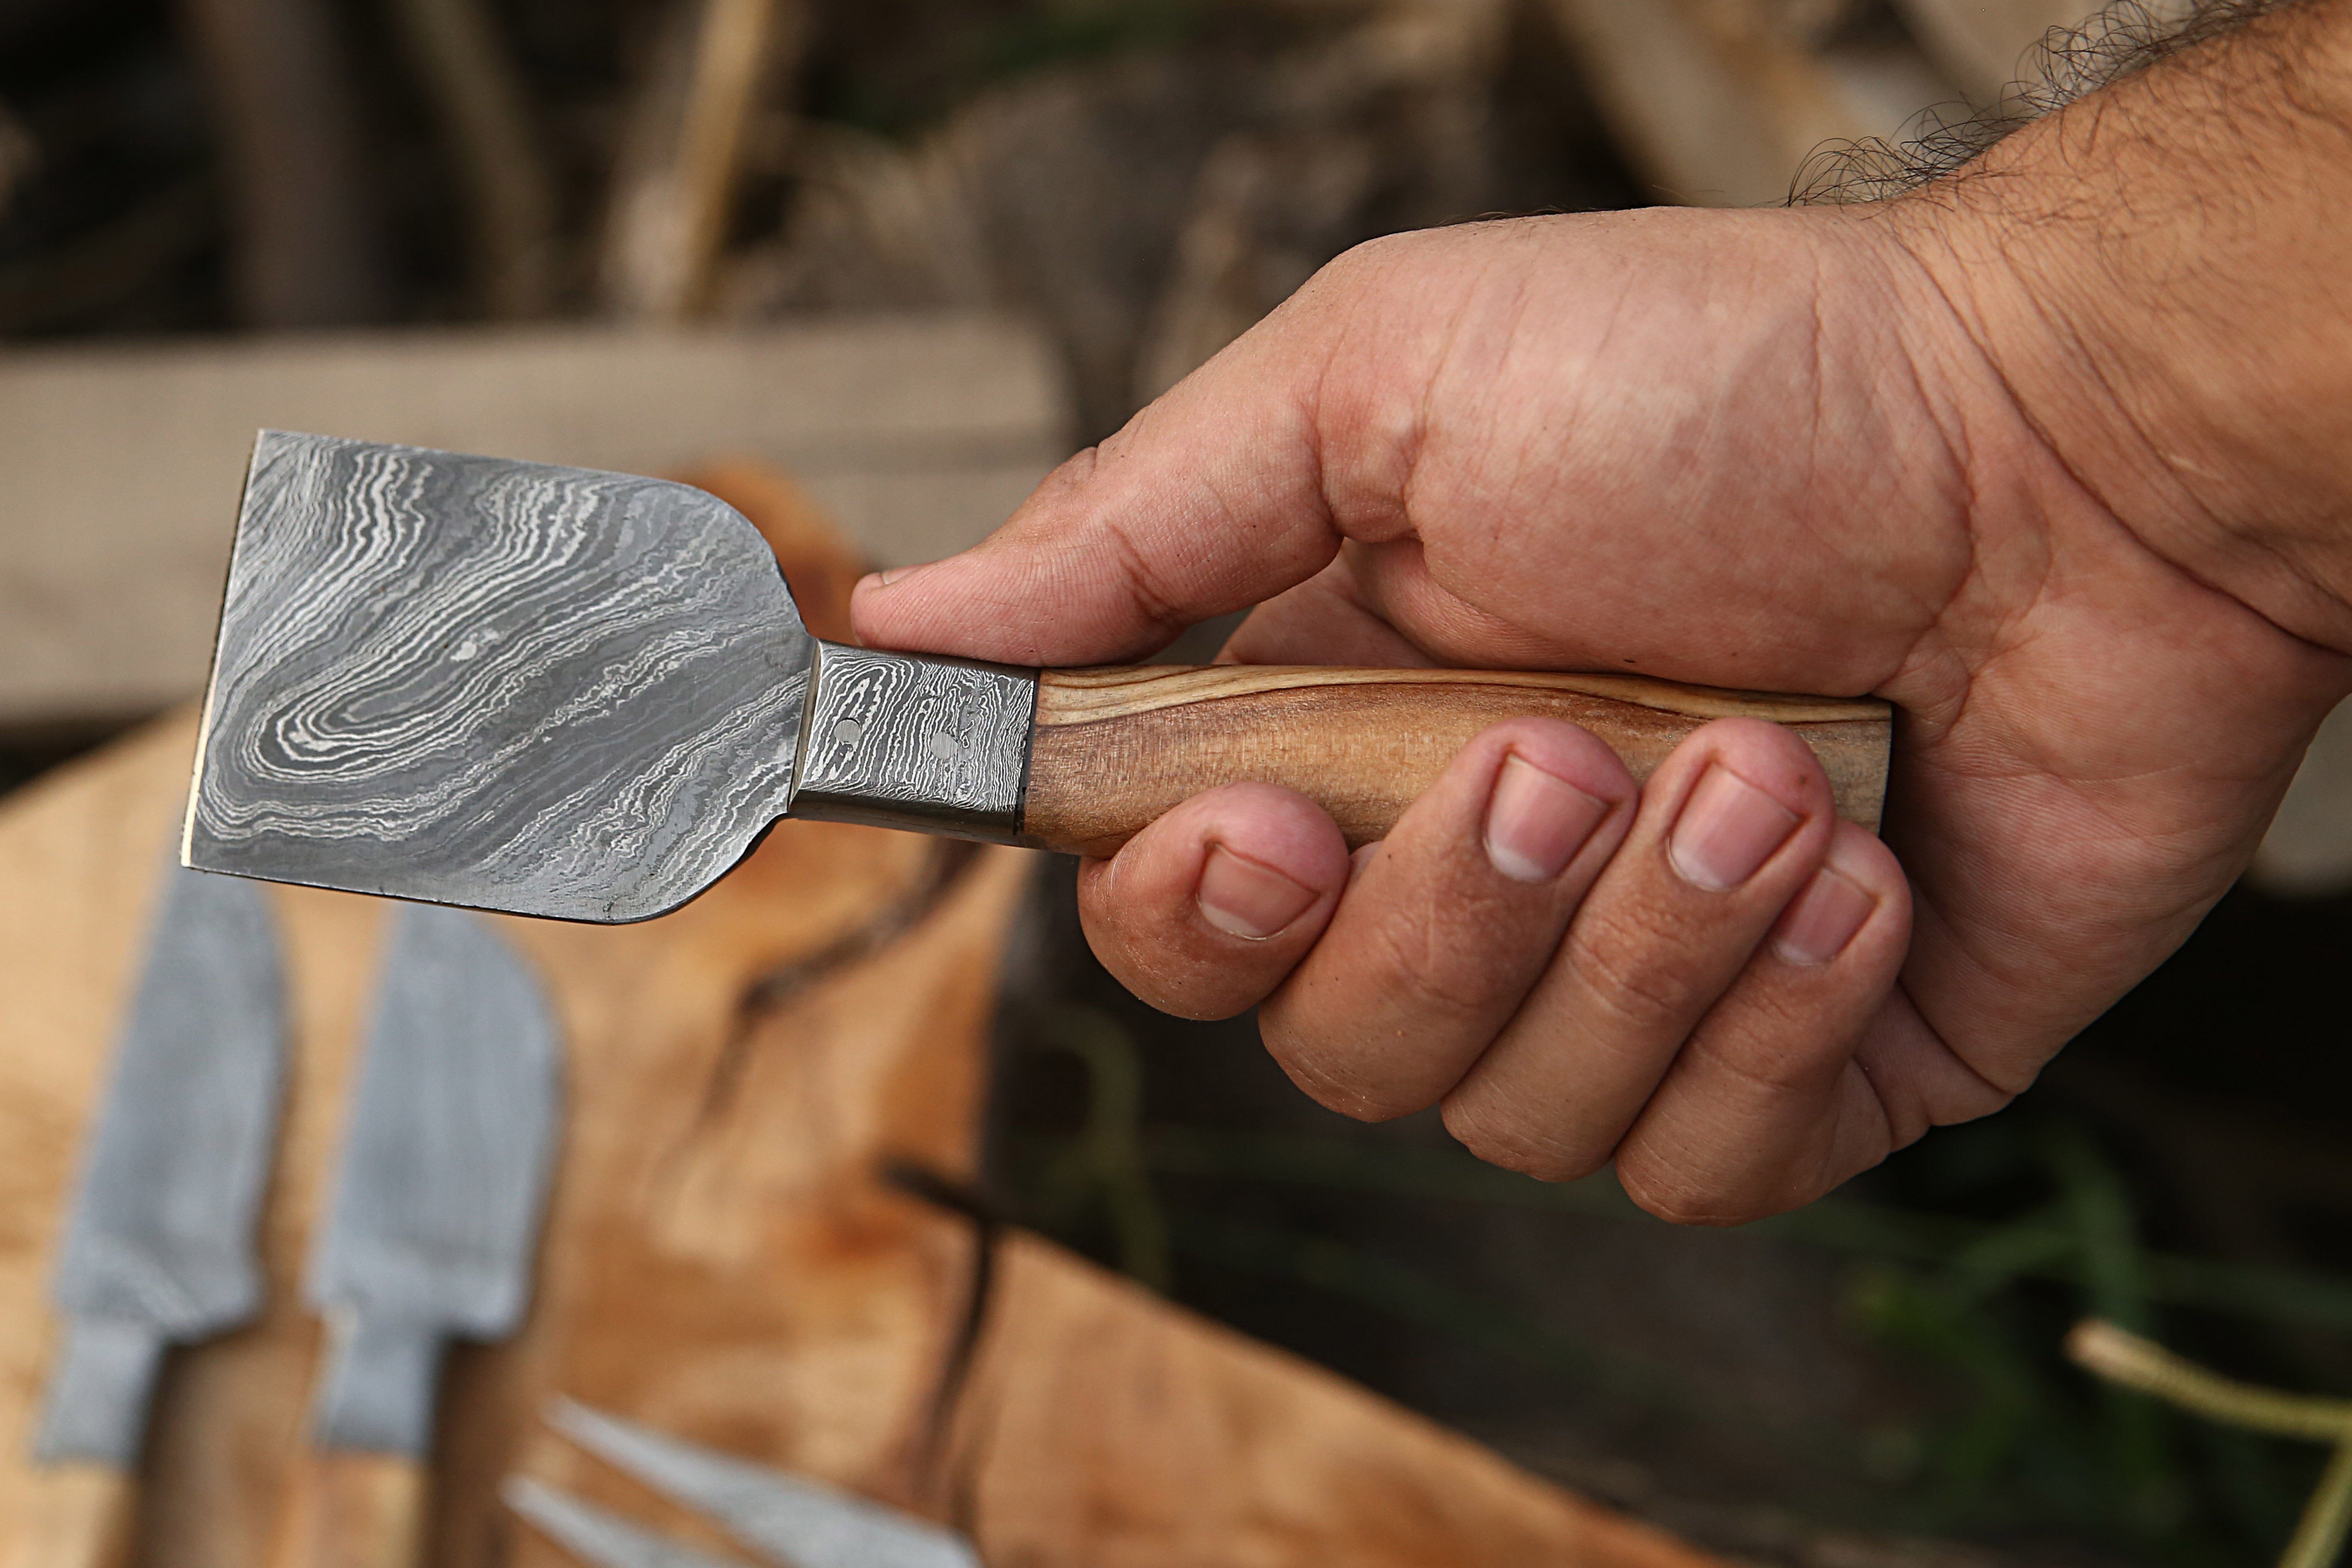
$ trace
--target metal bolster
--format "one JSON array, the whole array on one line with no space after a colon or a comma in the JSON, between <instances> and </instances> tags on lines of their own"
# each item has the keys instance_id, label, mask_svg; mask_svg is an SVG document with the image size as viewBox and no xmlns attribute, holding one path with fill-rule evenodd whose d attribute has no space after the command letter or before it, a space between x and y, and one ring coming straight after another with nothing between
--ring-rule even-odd
<instances>
[{"instance_id":1,"label":"metal bolster","mask_svg":"<svg viewBox=\"0 0 2352 1568\"><path fill-rule=\"evenodd\" d=\"M816 641L812 694L806 705L789 812L793 816L866 824L988 841L1019 843L1038 684L1036 672L944 657L911 656Z\"/></svg>"}]
</instances>

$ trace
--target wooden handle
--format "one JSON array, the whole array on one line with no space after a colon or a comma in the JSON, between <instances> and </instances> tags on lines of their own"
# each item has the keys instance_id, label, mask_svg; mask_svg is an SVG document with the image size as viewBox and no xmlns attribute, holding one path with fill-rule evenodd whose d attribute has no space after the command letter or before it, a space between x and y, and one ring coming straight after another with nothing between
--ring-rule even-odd
<instances>
[{"instance_id":1,"label":"wooden handle","mask_svg":"<svg viewBox=\"0 0 2352 1568\"><path fill-rule=\"evenodd\" d=\"M1734 692L1622 676L1258 666L1163 667L1045 671L1041 677L1023 821L1024 837L1051 850L1106 856L1172 805L1213 784L1248 781L1280 784L1310 796L1330 813L1352 847L1381 838L1468 740L1504 719L1535 714L1576 722L1611 745L1641 780L1687 734L1712 718L1744 714L1783 723L1802 738L1823 763L1842 816L1875 831L1884 798L1892 712L1885 702Z\"/></svg>"},{"instance_id":2,"label":"wooden handle","mask_svg":"<svg viewBox=\"0 0 2352 1568\"><path fill-rule=\"evenodd\" d=\"M119 1568L128 1561L132 1542L136 1498L134 1479L121 1468L94 1463L67 1462L41 1467L32 1474L27 1509L13 1521L15 1542L8 1563L11 1568Z\"/></svg>"},{"instance_id":3,"label":"wooden handle","mask_svg":"<svg viewBox=\"0 0 2352 1568\"><path fill-rule=\"evenodd\" d=\"M305 1449L289 1472L271 1568L419 1568L425 1501L425 1476L420 1462L409 1457L365 1452Z\"/></svg>"}]
</instances>

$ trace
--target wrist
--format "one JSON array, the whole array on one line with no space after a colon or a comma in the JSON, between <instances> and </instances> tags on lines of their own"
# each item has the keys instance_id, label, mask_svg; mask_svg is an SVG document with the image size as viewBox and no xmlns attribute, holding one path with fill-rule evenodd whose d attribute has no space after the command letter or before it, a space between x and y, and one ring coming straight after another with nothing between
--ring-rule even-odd
<instances>
[{"instance_id":1,"label":"wrist","mask_svg":"<svg viewBox=\"0 0 2352 1568\"><path fill-rule=\"evenodd\" d=\"M2153 552L2301 637L2352 652L2352 0L2325 0L2276 13L2165 59L2011 136L1956 178L1897 204L1893 231L1931 280L2026 421L2076 482Z\"/></svg>"}]
</instances>

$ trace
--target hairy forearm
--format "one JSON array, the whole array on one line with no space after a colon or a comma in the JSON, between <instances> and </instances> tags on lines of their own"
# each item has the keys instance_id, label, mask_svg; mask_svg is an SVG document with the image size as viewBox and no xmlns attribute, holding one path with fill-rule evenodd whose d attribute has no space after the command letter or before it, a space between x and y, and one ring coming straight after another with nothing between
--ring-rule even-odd
<instances>
[{"instance_id":1,"label":"hairy forearm","mask_svg":"<svg viewBox=\"0 0 2352 1568\"><path fill-rule=\"evenodd\" d=\"M2156 62L2011 136L1957 174L1896 203L1890 222L2045 441L2081 486L2157 552L2300 637L2352 652L2352 0L2311 0L2273 10Z\"/></svg>"}]
</instances>

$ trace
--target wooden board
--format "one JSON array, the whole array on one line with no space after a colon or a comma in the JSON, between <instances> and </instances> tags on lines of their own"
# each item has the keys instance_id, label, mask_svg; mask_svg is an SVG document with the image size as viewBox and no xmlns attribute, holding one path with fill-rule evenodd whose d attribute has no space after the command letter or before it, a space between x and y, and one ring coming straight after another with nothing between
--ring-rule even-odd
<instances>
[{"instance_id":1,"label":"wooden board","mask_svg":"<svg viewBox=\"0 0 2352 1568\"><path fill-rule=\"evenodd\" d=\"M2081 0L1897 0L1896 8L1929 53L1979 104L1995 104L2012 82L2036 79L2041 44L2053 31L2080 27L2102 8ZM2162 25L2181 20L2191 7L2182 0L2156 0L2147 8Z\"/></svg>"},{"instance_id":2,"label":"wooden board","mask_svg":"<svg viewBox=\"0 0 2352 1568\"><path fill-rule=\"evenodd\" d=\"M724 1544L705 1527L550 1435L536 1414L559 1392L755 1460L799 1468L964 1526L996 1568L1251 1563L1695 1565L1704 1561L1664 1537L1571 1497L1343 1381L1194 1318L1029 1237L1003 1242L968 1378L949 1375L971 1304L978 1254L973 1229L875 1179L886 1157L963 1175L973 1166L996 963L1033 858L835 824L783 824L734 876L675 916L625 929L499 921L548 984L568 1035L568 1117L531 1319L518 1340L455 1355L444 1393L428 1560L449 1568L567 1562L498 1507L499 1479L524 1468L710 1550ZM55 1330L42 1294L61 1213L183 798L192 727L183 714L54 775L0 805L0 1561L28 1483L27 1446ZM257 1325L172 1359L146 1465L140 1563L151 1568L246 1568L267 1558L320 1344L296 1285L329 1169L385 922L381 903L313 889L272 890L288 942L297 1059L263 1236L271 1298ZM741 466L702 478L765 527L819 628L836 624L854 563L788 485Z\"/></svg>"},{"instance_id":3,"label":"wooden board","mask_svg":"<svg viewBox=\"0 0 2352 1568\"><path fill-rule=\"evenodd\" d=\"M1783 204L1801 166L1822 145L1872 137L1894 139L1917 110L1958 100L1961 93L1910 38L1895 36L1831 47L1815 47L1792 26L1804 9L1747 0L1547 0L1618 142L1663 202L1694 205L1769 206Z\"/></svg>"},{"instance_id":4,"label":"wooden board","mask_svg":"<svg viewBox=\"0 0 2352 1568\"><path fill-rule=\"evenodd\" d=\"M693 332L588 327L373 332L154 346L8 352L0 355L0 727L139 715L195 695L206 671L241 485L255 431L264 426L635 472L656 472L720 452L787 463L840 520L861 554L884 564L930 559L971 544L1003 520L1066 449L1067 405L1055 362L1034 332L999 319L962 314L831 319L751 330Z\"/></svg>"}]
</instances>

